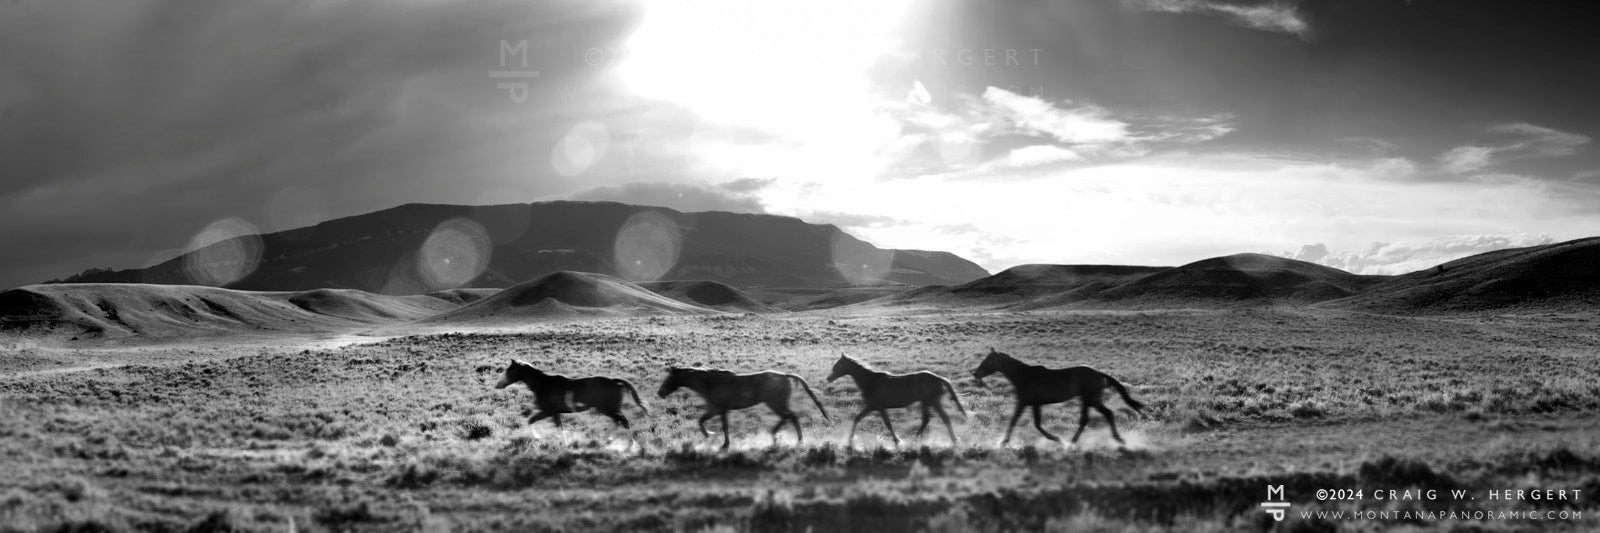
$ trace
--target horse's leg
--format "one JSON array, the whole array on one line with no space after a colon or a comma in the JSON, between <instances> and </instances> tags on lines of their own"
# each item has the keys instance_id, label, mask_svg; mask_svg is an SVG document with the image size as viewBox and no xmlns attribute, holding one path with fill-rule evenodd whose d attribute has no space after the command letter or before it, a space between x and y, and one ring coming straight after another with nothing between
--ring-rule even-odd
<instances>
[{"instance_id":1,"label":"horse's leg","mask_svg":"<svg viewBox=\"0 0 1600 533\"><path fill-rule=\"evenodd\" d=\"M558 435L563 445L567 444L567 435L564 429L561 413L558 412L551 415L551 418L556 426L558 431Z\"/></svg>"},{"instance_id":2,"label":"horse's leg","mask_svg":"<svg viewBox=\"0 0 1600 533\"><path fill-rule=\"evenodd\" d=\"M531 425L543 419L549 418L554 415L548 412L540 411L530 417L527 424Z\"/></svg>"},{"instance_id":3,"label":"horse's leg","mask_svg":"<svg viewBox=\"0 0 1600 533\"><path fill-rule=\"evenodd\" d=\"M601 410L601 413L613 420L616 424L621 426L628 431L630 438L630 447L637 443L636 433L632 430L631 425L628 419L618 411L613 410L611 411Z\"/></svg>"},{"instance_id":4,"label":"horse's leg","mask_svg":"<svg viewBox=\"0 0 1600 533\"><path fill-rule=\"evenodd\" d=\"M931 420L931 409L930 404L927 400L921 403L921 413L922 421L920 427L914 434L920 439L924 434Z\"/></svg>"},{"instance_id":5,"label":"horse's leg","mask_svg":"<svg viewBox=\"0 0 1600 533\"><path fill-rule=\"evenodd\" d=\"M792 421L797 433L797 443L803 442L803 435L799 423L797 415L790 409L786 400L779 401L770 401L765 404L779 417L778 423L771 429L774 447L777 443L777 434L784 425Z\"/></svg>"},{"instance_id":6,"label":"horse's leg","mask_svg":"<svg viewBox=\"0 0 1600 533\"><path fill-rule=\"evenodd\" d=\"M1103 405L1096 405L1095 407L1107 420L1110 426L1113 437L1116 441L1122 444L1126 444L1124 440L1120 435L1117 430L1113 413L1110 409Z\"/></svg>"},{"instance_id":7,"label":"horse's leg","mask_svg":"<svg viewBox=\"0 0 1600 533\"><path fill-rule=\"evenodd\" d=\"M616 424L621 426L625 429L631 429L630 421L623 415L619 412L615 411L602 411L602 414L613 420Z\"/></svg>"},{"instance_id":8,"label":"horse's leg","mask_svg":"<svg viewBox=\"0 0 1600 533\"><path fill-rule=\"evenodd\" d=\"M1071 440L1072 445L1076 443L1083 432L1086 426L1089 414L1089 407L1087 403L1081 405L1079 426Z\"/></svg>"},{"instance_id":9,"label":"horse's leg","mask_svg":"<svg viewBox=\"0 0 1600 533\"><path fill-rule=\"evenodd\" d=\"M728 414L725 410L720 415L724 438L724 443L721 449L725 451L729 449L731 444L729 433L730 433L729 427Z\"/></svg>"},{"instance_id":10,"label":"horse's leg","mask_svg":"<svg viewBox=\"0 0 1600 533\"><path fill-rule=\"evenodd\" d=\"M938 415L942 422L946 425L952 446L958 446L959 442L956 437L953 431L953 427L947 414L940 403L933 403L933 409Z\"/></svg>"},{"instance_id":11,"label":"horse's leg","mask_svg":"<svg viewBox=\"0 0 1600 533\"><path fill-rule=\"evenodd\" d=\"M886 409L880 409L878 411L897 448L901 445L901 441L898 437L892 425L892 423Z\"/></svg>"},{"instance_id":12,"label":"horse's leg","mask_svg":"<svg viewBox=\"0 0 1600 533\"><path fill-rule=\"evenodd\" d=\"M1000 446L1005 446L1008 444L1012 437L1015 426L1022 416L1026 407L1026 406L1019 401L1015 407L1013 415L1010 420L1006 434Z\"/></svg>"},{"instance_id":13,"label":"horse's leg","mask_svg":"<svg viewBox=\"0 0 1600 533\"><path fill-rule=\"evenodd\" d=\"M1060 441L1059 437L1047 431L1042 425L1041 416L1042 406L1038 405L1034 405L1032 408L1033 421L1036 429L1048 439L1059 443Z\"/></svg>"},{"instance_id":14,"label":"horse's leg","mask_svg":"<svg viewBox=\"0 0 1600 533\"><path fill-rule=\"evenodd\" d=\"M779 432L785 425L789 423L790 418L794 416L793 413L787 413L774 410L775 414L779 417L779 421L772 428L770 432L773 441L773 445L776 446ZM798 425L796 425L797 431L798 433Z\"/></svg>"},{"instance_id":15,"label":"horse's leg","mask_svg":"<svg viewBox=\"0 0 1600 533\"><path fill-rule=\"evenodd\" d=\"M789 421L791 422L797 433L797 444L803 443L803 434L798 416L791 411L787 416ZM780 422L780 428L782 423Z\"/></svg>"},{"instance_id":16,"label":"horse's leg","mask_svg":"<svg viewBox=\"0 0 1600 533\"><path fill-rule=\"evenodd\" d=\"M709 437L713 434L705 427L705 423L716 416L716 412L709 410L698 419L698 426L702 433L703 437Z\"/></svg>"},{"instance_id":17,"label":"horse's leg","mask_svg":"<svg viewBox=\"0 0 1600 533\"><path fill-rule=\"evenodd\" d=\"M847 440L847 447L853 447L853 440L856 433L857 427L860 421L871 413L872 409L864 407L862 411L855 416L851 428L849 436Z\"/></svg>"}]
</instances>

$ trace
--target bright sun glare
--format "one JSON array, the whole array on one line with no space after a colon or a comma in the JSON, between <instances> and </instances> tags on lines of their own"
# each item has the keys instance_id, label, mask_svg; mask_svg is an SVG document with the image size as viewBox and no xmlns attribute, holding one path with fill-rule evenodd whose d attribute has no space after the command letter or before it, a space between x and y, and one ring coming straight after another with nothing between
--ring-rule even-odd
<instances>
[{"instance_id":1,"label":"bright sun glare","mask_svg":"<svg viewBox=\"0 0 1600 533\"><path fill-rule=\"evenodd\" d=\"M896 36L905 12L907 1L861 2L835 1L794 3L694 0L649 3L643 23L626 44L625 58L617 71L630 90L643 97L676 103L694 112L703 123L688 143L707 164L735 173L785 168L804 174L860 174L871 166L874 149L898 136L898 126L878 111L879 101L867 76L868 68L899 45ZM785 151L718 135L728 129L757 131L786 142Z\"/></svg>"},{"instance_id":2,"label":"bright sun glare","mask_svg":"<svg viewBox=\"0 0 1600 533\"><path fill-rule=\"evenodd\" d=\"M640 95L680 103L711 120L770 124L790 129L799 124L807 131L833 131L820 119L868 105L870 89L863 74L870 65L896 46L895 32L905 9L904 1L868 2L831 1L794 3L751 2L734 0L692 0L648 4L644 21L629 41L620 72L629 87Z\"/></svg>"}]
</instances>

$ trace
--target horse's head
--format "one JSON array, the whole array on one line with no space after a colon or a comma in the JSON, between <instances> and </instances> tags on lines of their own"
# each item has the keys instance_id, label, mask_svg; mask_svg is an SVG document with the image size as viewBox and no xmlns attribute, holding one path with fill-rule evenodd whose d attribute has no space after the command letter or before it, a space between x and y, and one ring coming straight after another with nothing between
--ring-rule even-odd
<instances>
[{"instance_id":1,"label":"horse's head","mask_svg":"<svg viewBox=\"0 0 1600 533\"><path fill-rule=\"evenodd\" d=\"M668 369L668 374L658 391L658 398L665 398L677 390L684 385L685 374L687 369L676 367L672 367Z\"/></svg>"},{"instance_id":2,"label":"horse's head","mask_svg":"<svg viewBox=\"0 0 1600 533\"><path fill-rule=\"evenodd\" d=\"M832 367L830 374L826 379L827 382L831 382L861 367L859 363L853 359L843 354L841 354Z\"/></svg>"},{"instance_id":3,"label":"horse's head","mask_svg":"<svg viewBox=\"0 0 1600 533\"><path fill-rule=\"evenodd\" d=\"M1014 360L1010 355L995 350L991 347L989 352L978 366L973 372L973 377L981 382L982 378L1002 370L1009 363Z\"/></svg>"},{"instance_id":4,"label":"horse's head","mask_svg":"<svg viewBox=\"0 0 1600 533\"><path fill-rule=\"evenodd\" d=\"M496 389L502 389L514 383L521 382L533 376L538 371L531 366L518 360L512 359L506 368L501 379L495 386Z\"/></svg>"}]
</instances>

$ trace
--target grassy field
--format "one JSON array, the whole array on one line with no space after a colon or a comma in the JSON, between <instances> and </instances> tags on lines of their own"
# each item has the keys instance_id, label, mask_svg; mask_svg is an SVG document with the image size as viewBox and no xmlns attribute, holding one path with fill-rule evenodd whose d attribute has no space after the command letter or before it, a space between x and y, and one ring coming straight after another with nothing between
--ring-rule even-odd
<instances>
[{"instance_id":1,"label":"grassy field","mask_svg":"<svg viewBox=\"0 0 1600 533\"><path fill-rule=\"evenodd\" d=\"M178 344L62 346L15 339L0 342L0 531L456 530L887 531L1088 531L1379 530L1397 527L1466 531L1593 530L1600 477L1600 333L1595 318L1547 315L1402 318L1308 310L1253 310L876 316L826 315L644 318L530 326L526 331L372 337L215 339ZM1010 408L1010 388L999 375L976 384L969 373L989 346L1049 367L1090 364L1128 383L1148 408L1138 417L1113 400L1128 446L1117 447L1097 416L1078 447L1067 449L1044 440L1024 421L1011 448L997 448ZM700 401L686 390L663 400L654 396L666 365L793 371L810 380L836 421L827 423L797 394L807 440L798 445L789 431L775 447L765 432L776 420L763 408L733 414L735 449L723 454L693 428ZM952 379L973 415L955 423L962 442L952 446L939 425L896 450L874 417L864 421L854 449L843 447L849 419L860 406L853 383L821 383L841 350L890 371L932 370ZM492 389L510 356L568 375L612 374L638 383L652 414L628 407L641 447L597 415L570 416L566 432L525 424L531 397L525 388ZM1430 520L1400 514L1449 508L1581 513L1573 520ZM1484 501L1490 489L1583 489L1577 501ZM1475 501L1375 501L1370 490L1469 490ZM1287 520L1276 524L1259 509L1267 486L1282 484L1294 506ZM1076 423L1076 406L1047 408L1047 428L1069 436ZM1304 518L1310 510L1391 513L1392 519ZM1361 501L1317 502L1316 489L1366 490ZM916 428L917 414L905 410L894 421L903 438Z\"/></svg>"}]
</instances>

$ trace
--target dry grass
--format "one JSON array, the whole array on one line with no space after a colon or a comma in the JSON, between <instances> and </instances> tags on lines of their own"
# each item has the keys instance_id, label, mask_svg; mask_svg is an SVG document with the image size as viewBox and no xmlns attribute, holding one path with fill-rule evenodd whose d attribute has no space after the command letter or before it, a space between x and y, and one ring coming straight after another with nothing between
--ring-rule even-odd
<instances>
[{"instance_id":1,"label":"dry grass","mask_svg":"<svg viewBox=\"0 0 1600 533\"><path fill-rule=\"evenodd\" d=\"M0 472L0 530L283 530L292 521L299 530L509 529L514 530L920 530L1227 531L1268 526L1255 507L1267 482L1303 489L1357 485L1600 488L1600 388L1594 324L1519 317L1397 318L1344 313L1261 310L896 316L681 317L534 325L521 332L426 335L338 347L284 341L252 345L173 345L91 350L12 343L8 357L45 358L71 364L148 362L77 372L32 372L0 378ZM979 354L990 346L1047 366L1090 364L1128 383L1149 408L1136 418L1115 402L1129 447L1118 448L1097 417L1077 449L1055 447L1023 423L1015 448L996 448L1010 410L1009 388L998 377L981 386L969 377ZM791 371L809 378L838 422L828 424L797 398L807 441L798 445L787 430L776 447L765 434L774 419L759 409L734 414L735 450L721 454L693 428L699 401L685 391L663 400L652 393L669 363ZM889 371L933 370L953 379L973 415L956 425L963 442L952 447L936 420L927 437L893 450L878 421L864 420L855 450L842 445L858 400L850 382L820 383L841 349ZM528 392L490 388L509 357L525 359L557 372L624 376L639 385L654 415L631 408L640 447L598 415L569 417L568 431L525 426ZM1048 408L1046 425L1059 434L1075 428L1075 407ZM909 410L895 416L896 429L906 438L918 421ZM1383 523L1301 523L1297 527L1383 527ZM1527 524L1483 523L1488 530L1524 528Z\"/></svg>"}]
</instances>

